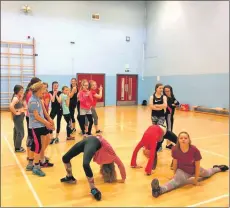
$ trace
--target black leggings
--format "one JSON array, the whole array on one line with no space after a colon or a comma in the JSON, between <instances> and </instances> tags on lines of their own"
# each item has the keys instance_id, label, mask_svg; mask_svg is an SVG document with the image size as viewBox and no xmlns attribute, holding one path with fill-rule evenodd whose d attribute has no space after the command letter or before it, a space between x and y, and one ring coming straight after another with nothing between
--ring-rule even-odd
<instances>
[{"instance_id":1,"label":"black leggings","mask_svg":"<svg viewBox=\"0 0 230 208\"><path fill-rule=\"evenodd\" d=\"M75 110L77 105L75 104L70 104L69 107L70 114L72 123L75 123L75 116L74 118Z\"/></svg>"},{"instance_id":2,"label":"black leggings","mask_svg":"<svg viewBox=\"0 0 230 208\"><path fill-rule=\"evenodd\" d=\"M71 115L69 114L65 114L67 115L63 115L64 118L67 124L66 128L67 136L68 137L70 137L71 131Z\"/></svg>"},{"instance_id":3,"label":"black leggings","mask_svg":"<svg viewBox=\"0 0 230 208\"><path fill-rule=\"evenodd\" d=\"M77 117L78 123L79 121L79 127L80 125L80 101L78 101L77 104L77 112L78 112Z\"/></svg>"},{"instance_id":4,"label":"black leggings","mask_svg":"<svg viewBox=\"0 0 230 208\"><path fill-rule=\"evenodd\" d=\"M83 158L83 166L86 176L90 178L93 177L93 173L90 166L90 163L93 157L97 151L101 148L101 144L99 140L99 139L94 136L90 136L77 143L62 157L62 161L66 164L69 163L72 158L78 155L83 152L84 153Z\"/></svg>"},{"instance_id":5,"label":"black leggings","mask_svg":"<svg viewBox=\"0 0 230 208\"><path fill-rule=\"evenodd\" d=\"M57 114L57 126L56 133L59 133L60 132L61 122L62 114L62 110L58 109L53 109L55 108L51 109L50 115L51 119L54 119L56 116ZM52 134L52 131L51 132Z\"/></svg>"},{"instance_id":6,"label":"black leggings","mask_svg":"<svg viewBox=\"0 0 230 208\"><path fill-rule=\"evenodd\" d=\"M83 134L87 133L85 131L85 118L86 116L89 122L88 130L87 134L90 135L91 135L91 133L93 122L92 114L88 114L84 115L80 115L79 118L80 127Z\"/></svg>"},{"instance_id":7,"label":"black leggings","mask_svg":"<svg viewBox=\"0 0 230 208\"><path fill-rule=\"evenodd\" d=\"M165 118L168 132L169 131L173 131L174 116L173 114L165 114Z\"/></svg>"},{"instance_id":8,"label":"black leggings","mask_svg":"<svg viewBox=\"0 0 230 208\"><path fill-rule=\"evenodd\" d=\"M156 151L158 151L160 147L161 147L164 140L165 139L167 139L172 142L176 144L177 142L177 137L173 132L169 131L167 131L162 140L163 141L158 142L157 145Z\"/></svg>"}]
</instances>

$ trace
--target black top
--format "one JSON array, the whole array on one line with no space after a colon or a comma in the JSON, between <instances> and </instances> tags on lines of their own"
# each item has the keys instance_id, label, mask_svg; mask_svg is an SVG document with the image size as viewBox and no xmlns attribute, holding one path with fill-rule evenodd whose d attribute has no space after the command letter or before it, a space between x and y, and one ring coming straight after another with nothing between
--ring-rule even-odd
<instances>
[{"instance_id":1,"label":"black top","mask_svg":"<svg viewBox=\"0 0 230 208\"><path fill-rule=\"evenodd\" d=\"M53 103L51 100L51 108L53 109L62 110L61 104L59 103L55 95L55 99ZM57 92L57 96L61 96L59 95L63 92L59 91ZM49 91L49 92L53 97L53 91Z\"/></svg>"},{"instance_id":2,"label":"black top","mask_svg":"<svg viewBox=\"0 0 230 208\"><path fill-rule=\"evenodd\" d=\"M172 109L172 113L171 114L173 115L175 111L176 106L179 106L181 104L174 98L176 97L171 98L173 97L167 97L167 103L168 107L167 107L166 114L170 114L170 110L169 112L168 106L170 108ZM172 104L175 104L175 106L172 106Z\"/></svg>"},{"instance_id":3,"label":"black top","mask_svg":"<svg viewBox=\"0 0 230 208\"><path fill-rule=\"evenodd\" d=\"M155 110L152 110L152 116L160 117L164 117L165 116L164 109L163 109L159 111ZM164 100L163 102L163 96L165 95L163 95L159 98L156 97L154 92L153 97L153 103L154 105L159 104L163 104Z\"/></svg>"},{"instance_id":4,"label":"black top","mask_svg":"<svg viewBox=\"0 0 230 208\"><path fill-rule=\"evenodd\" d=\"M75 92L72 98L70 98L70 105L72 106L76 106L77 104L77 99L78 89L76 93Z\"/></svg>"}]
</instances>

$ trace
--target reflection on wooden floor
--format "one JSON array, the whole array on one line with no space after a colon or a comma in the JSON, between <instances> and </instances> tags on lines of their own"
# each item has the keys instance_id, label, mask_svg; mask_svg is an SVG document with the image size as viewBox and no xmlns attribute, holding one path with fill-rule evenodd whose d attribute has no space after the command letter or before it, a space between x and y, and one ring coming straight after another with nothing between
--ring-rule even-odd
<instances>
[{"instance_id":1,"label":"reflection on wooden floor","mask_svg":"<svg viewBox=\"0 0 230 208\"><path fill-rule=\"evenodd\" d=\"M145 107L140 106L138 107L112 107L98 108L99 122L101 128L104 132L104 136L113 146L117 153L123 161L126 167L127 175L127 180L125 184L104 184L100 177L98 165L92 162L91 166L93 170L97 187L101 190L103 197L102 201L98 202L91 197L82 166L82 154L72 161L74 175L78 181L78 185L66 185L60 183L60 178L66 175L61 159L63 154L76 142L81 140L80 134L76 133L76 141L65 141L65 129L66 125L63 118L62 122L60 138L61 142L48 147L48 154L55 166L52 168L43 169L47 176L42 178L32 175L32 173L24 171L27 163L26 158L26 153L21 154L17 154L18 164L8 145L13 148L12 130L13 126L9 112L2 112L1 119L1 205L14 207L17 206L39 206L38 204L45 206L59 207L74 206L152 206L187 206L197 204L198 207L219 206L229 207L229 197L225 195L229 193L229 173L220 173L205 181L200 186L196 187L189 185L161 196L156 199L151 196L150 182L155 177L159 178L161 184L169 180L173 173L169 168L171 160L170 151L165 149L159 154L158 166L153 175L149 176L144 175L144 170L140 169L136 170L129 167L131 156L133 149L147 127L151 124L150 115L150 111ZM177 135L181 130L187 130L190 134L192 139L192 143L200 149L203 157L201 164L205 169L211 167L215 164L229 164L229 122L227 118L204 114L198 114L183 112L176 112L175 118L174 131ZM140 151L138 158L139 163L145 165L147 161ZM26 183L32 184L32 189ZM25 148L25 138L23 142Z\"/></svg>"}]
</instances>

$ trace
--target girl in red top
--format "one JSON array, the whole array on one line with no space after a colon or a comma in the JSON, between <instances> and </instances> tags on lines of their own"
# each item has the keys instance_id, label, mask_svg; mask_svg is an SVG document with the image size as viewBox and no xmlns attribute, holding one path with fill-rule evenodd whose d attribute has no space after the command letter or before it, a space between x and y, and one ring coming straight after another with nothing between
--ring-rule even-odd
<instances>
[{"instance_id":1,"label":"girl in red top","mask_svg":"<svg viewBox=\"0 0 230 208\"><path fill-rule=\"evenodd\" d=\"M96 107L97 101L98 100L102 98L102 91L103 89L101 85L99 89L99 94L97 94L97 83L95 81L91 80L89 84L89 88L92 95L93 99L91 110L94 124L96 132L97 133L101 133L101 132L98 128L98 116L96 111ZM86 117L85 122L86 129L88 126L88 120Z\"/></svg>"},{"instance_id":2,"label":"girl in red top","mask_svg":"<svg viewBox=\"0 0 230 208\"><path fill-rule=\"evenodd\" d=\"M43 83L45 87L45 93L43 95L43 101L45 108L47 112L48 114L49 112L49 107L51 100L52 95L48 92L48 83Z\"/></svg>"},{"instance_id":3,"label":"girl in red top","mask_svg":"<svg viewBox=\"0 0 230 208\"><path fill-rule=\"evenodd\" d=\"M149 158L145 171L147 175L151 175L152 169L154 169L156 168L157 160L157 152L160 147L158 144L159 143L165 138L166 138L174 143L176 143L177 139L176 135L172 132L168 131L167 132L165 127L160 125L152 125L146 130L141 140L136 147L133 153L131 161L131 167L134 168L142 168L142 167L136 164L136 161L137 155L140 149L143 147L149 152Z\"/></svg>"},{"instance_id":4,"label":"girl in red top","mask_svg":"<svg viewBox=\"0 0 230 208\"><path fill-rule=\"evenodd\" d=\"M195 185L199 185L198 180L199 176L202 179L208 178L218 172L223 172L229 170L228 166L224 165L214 165L213 168L207 169L200 167L200 161L202 158L199 150L195 146L191 145L191 140L189 134L186 132L181 132L178 137L178 141L176 145L172 150L173 164L174 175L173 179L164 185L160 187L158 179L153 179L151 184L152 188L152 196L157 197L166 192L168 192L181 186L192 183Z\"/></svg>"},{"instance_id":5,"label":"girl in red top","mask_svg":"<svg viewBox=\"0 0 230 208\"><path fill-rule=\"evenodd\" d=\"M126 178L126 173L124 165L111 146L102 136L88 136L81 141L77 143L63 156L62 160L65 166L67 172L67 176L61 179L61 182L70 183L76 183L76 179L73 176L72 172L72 168L70 160L81 153L83 153L83 167L88 180L89 185L91 190L91 194L93 195L96 200L101 200L101 193L95 186L94 182L93 173L90 166L90 163L93 157L93 161L100 165L101 165L101 173L103 177L105 182L111 183L116 181L119 182L124 183ZM123 180L117 180L116 175L114 163L116 163L120 171L121 176Z\"/></svg>"},{"instance_id":6,"label":"girl in red top","mask_svg":"<svg viewBox=\"0 0 230 208\"><path fill-rule=\"evenodd\" d=\"M89 84L87 80L82 80L81 83L81 89L79 93L78 94L78 98L80 102L80 112L79 121L81 130L83 135L85 136L85 134L90 135L91 135L91 131L93 123L92 114L91 109L93 101L92 93L88 90ZM88 132L85 132L85 120L86 116L89 122L89 125Z\"/></svg>"}]
</instances>

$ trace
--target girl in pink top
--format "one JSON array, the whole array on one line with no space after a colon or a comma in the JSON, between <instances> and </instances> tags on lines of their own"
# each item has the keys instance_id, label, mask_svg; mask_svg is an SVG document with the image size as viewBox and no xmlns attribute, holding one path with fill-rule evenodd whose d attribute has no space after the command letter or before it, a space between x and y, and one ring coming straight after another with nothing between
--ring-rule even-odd
<instances>
[{"instance_id":1,"label":"girl in pink top","mask_svg":"<svg viewBox=\"0 0 230 208\"><path fill-rule=\"evenodd\" d=\"M88 180L89 185L91 190L91 194L93 195L96 200L101 200L101 192L95 187L93 175L90 165L91 160L92 160L101 166L101 173L103 177L105 182L111 183L116 181L119 182L124 183L126 178L126 173L124 165L111 146L102 136L88 136L81 141L75 144L62 158L62 160L66 168L67 176L61 179L61 182L75 184L76 180L73 176L72 172L72 168L70 160L81 153L83 153L83 167ZM116 180L116 175L114 163L116 163L120 171L121 176L121 180Z\"/></svg>"},{"instance_id":2,"label":"girl in pink top","mask_svg":"<svg viewBox=\"0 0 230 208\"><path fill-rule=\"evenodd\" d=\"M93 124L92 113L91 109L93 101L92 93L88 90L89 84L87 80L82 80L81 83L81 89L79 93L78 94L78 98L80 102L80 111L79 122L82 133L85 137L86 133L87 135L91 135L92 126ZM89 122L88 132L85 132L85 120L86 116Z\"/></svg>"},{"instance_id":3,"label":"girl in pink top","mask_svg":"<svg viewBox=\"0 0 230 208\"><path fill-rule=\"evenodd\" d=\"M170 191L184 185L191 183L195 185L199 185L198 180L200 176L202 180L203 179L207 178L218 172L223 172L229 169L226 165L214 165L213 168L207 169L200 167L200 161L202 158L199 150L195 146L191 145L190 135L186 132L181 132L178 136L178 140L176 146L172 148L173 165L174 175L173 179L164 185L160 187L158 179L153 179L151 184L152 188L152 194L155 198L162 194Z\"/></svg>"},{"instance_id":4,"label":"girl in pink top","mask_svg":"<svg viewBox=\"0 0 230 208\"><path fill-rule=\"evenodd\" d=\"M101 85L99 88L99 93L97 93L97 83L95 81L91 80L89 83L89 88L92 95L93 100L91 109L92 115L93 120L96 132L97 133L101 133L101 130L99 130L98 125L98 116L96 111L96 107L97 101L98 100L102 98L102 93L103 89ZM86 117L85 122L85 127L87 130L88 126L88 120Z\"/></svg>"}]
</instances>

